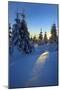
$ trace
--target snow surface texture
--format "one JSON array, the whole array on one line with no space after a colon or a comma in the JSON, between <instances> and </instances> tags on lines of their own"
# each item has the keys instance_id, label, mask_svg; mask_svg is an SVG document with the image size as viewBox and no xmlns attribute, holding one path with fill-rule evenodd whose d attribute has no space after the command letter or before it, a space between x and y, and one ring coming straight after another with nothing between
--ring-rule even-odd
<instances>
[{"instance_id":1,"label":"snow surface texture","mask_svg":"<svg viewBox=\"0 0 60 90\"><path fill-rule=\"evenodd\" d=\"M34 49L32 53L30 54L24 54L23 52L19 52L17 48L15 46L14 50L14 54L13 52L12 56L9 57L9 88L16 88L20 87L20 88L24 87L28 87L41 86L45 86L58 85L58 56L57 45L55 44L44 44L46 45L37 46L39 45L34 45L35 48Z\"/></svg>"}]
</instances>

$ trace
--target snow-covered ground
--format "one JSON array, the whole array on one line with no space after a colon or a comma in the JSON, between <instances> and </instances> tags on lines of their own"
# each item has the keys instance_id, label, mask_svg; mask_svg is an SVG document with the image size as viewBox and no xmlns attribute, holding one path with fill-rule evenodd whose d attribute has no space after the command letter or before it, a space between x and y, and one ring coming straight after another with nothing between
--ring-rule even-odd
<instances>
[{"instance_id":1,"label":"snow-covered ground","mask_svg":"<svg viewBox=\"0 0 60 90\"><path fill-rule=\"evenodd\" d=\"M14 50L14 54L13 52L12 56L9 57L9 84L10 88L23 87L39 86L53 85L57 85L58 83L58 56L57 45L55 44L49 44L45 45L40 45L42 46L35 45L35 47L32 53L30 54L24 54L23 52L19 52L15 46Z\"/></svg>"}]
</instances>

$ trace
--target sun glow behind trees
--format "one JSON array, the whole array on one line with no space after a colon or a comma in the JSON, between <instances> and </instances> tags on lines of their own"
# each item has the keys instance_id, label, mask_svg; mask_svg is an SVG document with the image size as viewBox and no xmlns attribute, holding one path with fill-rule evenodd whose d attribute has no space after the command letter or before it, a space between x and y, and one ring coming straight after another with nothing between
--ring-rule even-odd
<instances>
[{"instance_id":1,"label":"sun glow behind trees","mask_svg":"<svg viewBox=\"0 0 60 90\"><path fill-rule=\"evenodd\" d=\"M39 33L35 32L36 33L30 32L30 38L31 36L33 38L35 35L37 40L39 36ZM47 32L47 38L49 39L51 35L51 33L49 32ZM44 33L46 32L43 32L43 36L44 38Z\"/></svg>"}]
</instances>

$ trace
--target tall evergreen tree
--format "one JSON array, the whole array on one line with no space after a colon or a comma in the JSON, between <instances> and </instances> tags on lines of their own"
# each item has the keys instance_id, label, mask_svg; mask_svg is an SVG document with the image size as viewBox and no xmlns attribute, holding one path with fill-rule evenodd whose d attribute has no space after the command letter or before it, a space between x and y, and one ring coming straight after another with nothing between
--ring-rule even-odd
<instances>
[{"instance_id":1,"label":"tall evergreen tree","mask_svg":"<svg viewBox=\"0 0 60 90\"><path fill-rule=\"evenodd\" d=\"M19 13L17 11L16 16L15 22L17 23L13 24L12 32L13 30L13 45L17 45L18 46L19 35L19 31L20 25Z\"/></svg>"},{"instance_id":2,"label":"tall evergreen tree","mask_svg":"<svg viewBox=\"0 0 60 90\"><path fill-rule=\"evenodd\" d=\"M12 30L11 25L10 23L8 28L9 30L9 52L11 55L12 51Z\"/></svg>"},{"instance_id":3,"label":"tall evergreen tree","mask_svg":"<svg viewBox=\"0 0 60 90\"><path fill-rule=\"evenodd\" d=\"M32 52L31 51L31 47L29 34L27 26L25 19L25 16L22 12L21 16L22 20L20 24L21 24L21 25L19 29L19 47L26 53Z\"/></svg>"},{"instance_id":4,"label":"tall evergreen tree","mask_svg":"<svg viewBox=\"0 0 60 90\"><path fill-rule=\"evenodd\" d=\"M36 42L36 35L34 35L33 40L33 42Z\"/></svg>"},{"instance_id":5,"label":"tall evergreen tree","mask_svg":"<svg viewBox=\"0 0 60 90\"><path fill-rule=\"evenodd\" d=\"M44 38L44 42L47 43L48 42L47 33L45 31Z\"/></svg>"},{"instance_id":6,"label":"tall evergreen tree","mask_svg":"<svg viewBox=\"0 0 60 90\"><path fill-rule=\"evenodd\" d=\"M56 29L56 25L54 23L51 28L51 33L50 42L58 42L58 39Z\"/></svg>"},{"instance_id":7,"label":"tall evergreen tree","mask_svg":"<svg viewBox=\"0 0 60 90\"><path fill-rule=\"evenodd\" d=\"M42 44L43 40L42 28L39 35L39 44Z\"/></svg>"}]
</instances>

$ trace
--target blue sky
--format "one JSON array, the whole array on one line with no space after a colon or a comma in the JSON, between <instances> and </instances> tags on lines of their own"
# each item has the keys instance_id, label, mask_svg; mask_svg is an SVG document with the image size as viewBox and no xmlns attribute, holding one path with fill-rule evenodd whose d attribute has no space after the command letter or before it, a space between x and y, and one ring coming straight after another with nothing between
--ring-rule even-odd
<instances>
[{"instance_id":1,"label":"blue sky","mask_svg":"<svg viewBox=\"0 0 60 90\"><path fill-rule=\"evenodd\" d=\"M58 12L58 5L54 4L55 5L51 4L42 4L38 3L40 4L31 3L17 2L8 2L8 13L9 23L13 23L11 24L15 23L14 18L15 20L17 10L18 8L18 12L22 12L23 9L26 15L26 20L28 28L28 31L34 34L35 34L39 33L41 28L42 28L43 33L44 32L47 31L45 32L50 32L51 27L53 23L57 24L55 25L58 26L58 14L57 16Z\"/></svg>"}]
</instances>

